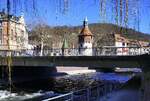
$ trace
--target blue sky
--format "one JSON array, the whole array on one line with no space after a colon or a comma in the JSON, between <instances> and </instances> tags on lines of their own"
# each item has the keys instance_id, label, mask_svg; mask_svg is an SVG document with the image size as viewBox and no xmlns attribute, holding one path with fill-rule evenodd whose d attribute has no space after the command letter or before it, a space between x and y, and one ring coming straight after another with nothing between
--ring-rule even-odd
<instances>
[{"instance_id":1,"label":"blue sky","mask_svg":"<svg viewBox=\"0 0 150 101\"><path fill-rule=\"evenodd\" d=\"M68 0L68 9L66 13L65 14L61 13L60 9L63 8L63 3L59 3L60 1L63 2L63 0L11 0L9 1L12 3L12 7L11 13L14 13L19 16L21 11L24 12L25 17L28 24L33 24L34 20L38 22L39 20L51 26L55 26L62 25L72 26L81 25L83 20L87 15L90 24L91 23L102 23L103 18L101 18L100 13L99 0ZM141 32L150 33L150 1L148 0L140 0L140 7L139 5L140 13L140 29L139 29ZM112 12L113 12L113 8L109 6L110 4L108 3L106 9L107 7L107 14L105 22L110 23L115 23L114 20ZM0 0L0 9L5 8L6 6L6 0ZM129 26L127 27L134 28L135 26L135 25L132 18L129 18ZM35 6L36 10L34 9L33 11L34 4L33 6L33 2L35 2ZM14 1L16 1L17 2L15 6L14 4ZM133 6L134 4L130 5ZM13 8L14 6L16 9ZM128 0L131 1L133 0Z\"/></svg>"}]
</instances>

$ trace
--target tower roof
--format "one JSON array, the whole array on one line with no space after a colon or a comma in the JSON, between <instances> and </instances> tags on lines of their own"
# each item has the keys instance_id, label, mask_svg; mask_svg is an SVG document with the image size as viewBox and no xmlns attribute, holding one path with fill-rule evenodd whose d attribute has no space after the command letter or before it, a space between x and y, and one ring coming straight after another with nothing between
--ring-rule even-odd
<instances>
[{"instance_id":1,"label":"tower roof","mask_svg":"<svg viewBox=\"0 0 150 101\"><path fill-rule=\"evenodd\" d=\"M68 44L66 39L64 39L62 47L64 50L64 48L68 48Z\"/></svg>"},{"instance_id":2,"label":"tower roof","mask_svg":"<svg viewBox=\"0 0 150 101\"><path fill-rule=\"evenodd\" d=\"M93 35L89 29L88 26L88 21L87 17L86 17L83 22L83 27L79 35L80 36L92 36Z\"/></svg>"}]
</instances>

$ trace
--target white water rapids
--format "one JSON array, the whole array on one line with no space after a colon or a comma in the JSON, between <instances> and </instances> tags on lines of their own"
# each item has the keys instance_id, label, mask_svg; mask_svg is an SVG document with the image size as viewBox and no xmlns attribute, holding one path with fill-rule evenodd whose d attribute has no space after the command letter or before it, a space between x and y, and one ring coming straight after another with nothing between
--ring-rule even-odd
<instances>
[{"instance_id":1,"label":"white water rapids","mask_svg":"<svg viewBox=\"0 0 150 101\"><path fill-rule=\"evenodd\" d=\"M32 93L28 94L30 93L26 94L28 93L20 94L16 93L12 93L6 90L0 90L0 101L19 101L33 98L45 95L45 94L49 95L49 96L54 94L55 93L51 91L47 92L44 92L44 93L40 91L39 91L35 93Z\"/></svg>"}]
</instances>

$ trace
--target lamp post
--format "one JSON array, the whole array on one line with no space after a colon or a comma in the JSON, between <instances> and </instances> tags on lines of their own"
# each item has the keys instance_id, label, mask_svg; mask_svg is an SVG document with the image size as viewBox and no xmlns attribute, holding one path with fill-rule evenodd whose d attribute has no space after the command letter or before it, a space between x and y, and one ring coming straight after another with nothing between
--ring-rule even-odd
<instances>
[{"instance_id":1,"label":"lamp post","mask_svg":"<svg viewBox=\"0 0 150 101\"><path fill-rule=\"evenodd\" d=\"M41 45L40 50L41 48L40 52L40 56L43 56L43 33L39 33L41 34Z\"/></svg>"}]
</instances>

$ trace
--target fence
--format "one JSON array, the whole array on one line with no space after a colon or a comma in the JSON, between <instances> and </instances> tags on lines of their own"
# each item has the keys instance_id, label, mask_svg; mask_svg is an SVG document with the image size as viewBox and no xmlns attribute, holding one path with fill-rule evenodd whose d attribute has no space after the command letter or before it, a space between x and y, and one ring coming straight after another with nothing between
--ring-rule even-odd
<instances>
[{"instance_id":1,"label":"fence","mask_svg":"<svg viewBox=\"0 0 150 101\"><path fill-rule=\"evenodd\" d=\"M84 56L84 54L80 54L80 51L81 49L75 48L70 48L62 49L57 48L53 49L45 49L41 51L40 49L34 49L18 50L0 50L0 56L7 56L7 54L11 52L12 56ZM88 54L88 56L104 56L121 55L137 55L146 54L150 54L150 47L113 47L107 46L109 47L102 47L92 48L88 50L92 50L92 54ZM87 47L86 49L82 49L83 52L83 50L87 50Z\"/></svg>"},{"instance_id":2,"label":"fence","mask_svg":"<svg viewBox=\"0 0 150 101\"><path fill-rule=\"evenodd\" d=\"M97 86L86 88L88 89L83 89L73 92L65 94L51 98L49 98L42 101L99 101L100 97L101 97L108 93L113 91L114 90L120 89L122 86L122 84L118 83L119 84L113 83L105 83L107 84L102 84Z\"/></svg>"}]
</instances>

